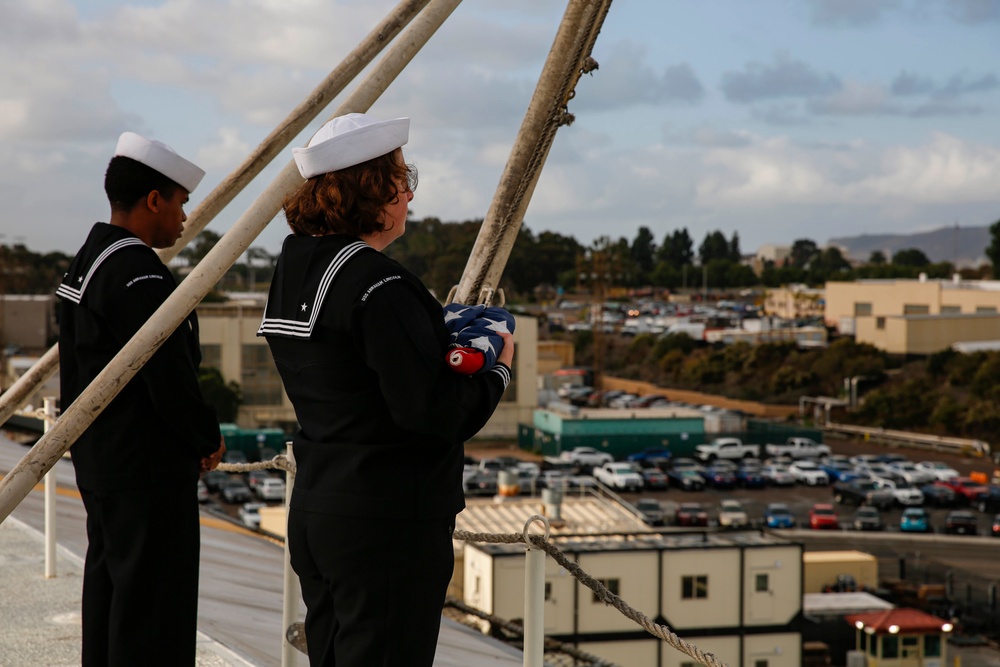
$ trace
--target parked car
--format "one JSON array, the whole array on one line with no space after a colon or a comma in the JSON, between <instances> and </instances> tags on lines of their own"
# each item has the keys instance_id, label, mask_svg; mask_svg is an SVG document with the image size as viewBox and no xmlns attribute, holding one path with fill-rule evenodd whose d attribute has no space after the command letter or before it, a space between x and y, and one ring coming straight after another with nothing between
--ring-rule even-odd
<instances>
[{"instance_id":1,"label":"parked car","mask_svg":"<svg viewBox=\"0 0 1000 667\"><path fill-rule=\"evenodd\" d=\"M662 526L664 522L665 516L664 510L659 501L654 498L640 498L636 501L635 508L640 514L644 522L652 526Z\"/></svg>"},{"instance_id":2,"label":"parked car","mask_svg":"<svg viewBox=\"0 0 1000 667\"><path fill-rule=\"evenodd\" d=\"M789 470L787 465L774 463L763 466L760 472L768 484L775 486L791 486L796 484L796 479Z\"/></svg>"},{"instance_id":3,"label":"parked car","mask_svg":"<svg viewBox=\"0 0 1000 667\"><path fill-rule=\"evenodd\" d=\"M259 482L255 490L256 495L262 500L269 501L281 501L285 499L286 487L285 481L278 478L272 477L263 480Z\"/></svg>"},{"instance_id":4,"label":"parked car","mask_svg":"<svg viewBox=\"0 0 1000 667\"><path fill-rule=\"evenodd\" d=\"M823 472L815 462L808 460L796 460L788 466L788 470L796 480L798 482L811 486L824 486L829 484L829 478L825 472Z\"/></svg>"},{"instance_id":5,"label":"parked car","mask_svg":"<svg viewBox=\"0 0 1000 667\"><path fill-rule=\"evenodd\" d=\"M659 467L641 467L634 465L638 473L643 478L644 488L652 490L666 490L669 485L669 479L666 474Z\"/></svg>"},{"instance_id":6,"label":"parked car","mask_svg":"<svg viewBox=\"0 0 1000 667\"><path fill-rule=\"evenodd\" d=\"M895 504L895 498L891 491L879 484L876 480L859 478L835 484L833 488L833 495L836 503L861 505L866 504L885 510Z\"/></svg>"},{"instance_id":7,"label":"parked car","mask_svg":"<svg viewBox=\"0 0 1000 667\"><path fill-rule=\"evenodd\" d=\"M946 486L954 491L959 501L970 504L975 502L984 494L989 492L989 488L985 485L968 477L956 477L945 480L940 480L936 483Z\"/></svg>"},{"instance_id":8,"label":"parked car","mask_svg":"<svg viewBox=\"0 0 1000 667\"><path fill-rule=\"evenodd\" d=\"M735 473L737 485L747 489L754 488L758 489L766 487L767 481L763 475L761 463L755 459L744 459L739 466Z\"/></svg>"},{"instance_id":9,"label":"parked car","mask_svg":"<svg viewBox=\"0 0 1000 667\"><path fill-rule=\"evenodd\" d=\"M718 512L718 519L720 527L731 528L740 528L748 526L748 516L741 502L735 499L725 499L721 501Z\"/></svg>"},{"instance_id":10,"label":"parked car","mask_svg":"<svg viewBox=\"0 0 1000 667\"><path fill-rule=\"evenodd\" d=\"M950 466L940 461L920 461L915 464L917 468L927 471L934 475L935 479L944 481L950 479L961 476L959 472Z\"/></svg>"},{"instance_id":11,"label":"parked car","mask_svg":"<svg viewBox=\"0 0 1000 667\"><path fill-rule=\"evenodd\" d=\"M616 490L639 491L644 485L643 479L628 462L613 462L604 464L593 470L593 475L596 480L609 487Z\"/></svg>"},{"instance_id":12,"label":"parked car","mask_svg":"<svg viewBox=\"0 0 1000 667\"><path fill-rule=\"evenodd\" d=\"M266 507L266 504L262 502L247 502L242 505L238 511L238 515L243 524L252 529L259 529L261 517L259 511L262 507Z\"/></svg>"},{"instance_id":13,"label":"parked car","mask_svg":"<svg viewBox=\"0 0 1000 667\"><path fill-rule=\"evenodd\" d=\"M930 518L928 513L925 509L917 507L908 507L902 513L899 526L901 532L917 532L924 533L933 532L930 522Z\"/></svg>"},{"instance_id":14,"label":"parked car","mask_svg":"<svg viewBox=\"0 0 1000 667\"><path fill-rule=\"evenodd\" d=\"M1000 513L994 515L992 521L991 525L991 529L992 535L996 537L1000 537Z\"/></svg>"},{"instance_id":15,"label":"parked car","mask_svg":"<svg viewBox=\"0 0 1000 667\"><path fill-rule=\"evenodd\" d=\"M672 452L668 449L660 447L651 447L627 456L626 460L638 463L644 466L665 467L672 457Z\"/></svg>"},{"instance_id":16,"label":"parked car","mask_svg":"<svg viewBox=\"0 0 1000 667\"><path fill-rule=\"evenodd\" d=\"M764 516L765 524L768 528L794 528L796 525L796 520L786 504L782 503L771 503L767 505Z\"/></svg>"},{"instance_id":17,"label":"parked car","mask_svg":"<svg viewBox=\"0 0 1000 667\"><path fill-rule=\"evenodd\" d=\"M883 479L877 479L876 482L879 486L890 491L897 503L903 506L915 506L924 504L924 497L922 492L911 484L901 480L895 481Z\"/></svg>"},{"instance_id":18,"label":"parked car","mask_svg":"<svg viewBox=\"0 0 1000 667\"><path fill-rule=\"evenodd\" d=\"M908 483L918 486L936 481L937 477L934 473L917 467L915 463L907 460L889 463L888 467L898 474Z\"/></svg>"},{"instance_id":19,"label":"parked car","mask_svg":"<svg viewBox=\"0 0 1000 667\"><path fill-rule=\"evenodd\" d=\"M811 458L818 458L832 454L829 446L816 442L810 438L802 437L788 437L784 443L776 444L765 444L765 452L768 457L783 456L788 456L794 459Z\"/></svg>"},{"instance_id":20,"label":"parked car","mask_svg":"<svg viewBox=\"0 0 1000 667\"><path fill-rule=\"evenodd\" d=\"M828 477L832 482L847 481L859 477L858 473L853 465L846 461L838 460L831 460L827 459L819 463L819 468L826 473Z\"/></svg>"},{"instance_id":21,"label":"parked car","mask_svg":"<svg viewBox=\"0 0 1000 667\"><path fill-rule=\"evenodd\" d=\"M970 535L976 535L978 531L978 516L972 512L967 510L953 510L948 513L945 520L944 532L951 534Z\"/></svg>"},{"instance_id":22,"label":"parked car","mask_svg":"<svg viewBox=\"0 0 1000 667\"><path fill-rule=\"evenodd\" d=\"M839 518L832 504L818 503L812 506L809 512L809 522L810 528L815 530L828 529L840 529Z\"/></svg>"},{"instance_id":23,"label":"parked car","mask_svg":"<svg viewBox=\"0 0 1000 667\"><path fill-rule=\"evenodd\" d=\"M197 483L197 497L199 503L204 503L209 501L210 499L209 491L207 486L203 480L199 479Z\"/></svg>"},{"instance_id":24,"label":"parked car","mask_svg":"<svg viewBox=\"0 0 1000 667\"><path fill-rule=\"evenodd\" d=\"M954 491L950 488L935 482L921 486L920 489L924 496L925 505L936 507L949 507L954 506L957 502L957 497Z\"/></svg>"},{"instance_id":25,"label":"parked car","mask_svg":"<svg viewBox=\"0 0 1000 667\"><path fill-rule=\"evenodd\" d=\"M701 503L680 503L676 509L674 522L676 526L708 526L708 515Z\"/></svg>"},{"instance_id":26,"label":"parked car","mask_svg":"<svg viewBox=\"0 0 1000 667\"><path fill-rule=\"evenodd\" d=\"M862 531L875 531L882 530L883 526L881 516L879 510L874 507L868 506L863 506L858 508L853 517L852 524L855 530Z\"/></svg>"},{"instance_id":27,"label":"parked car","mask_svg":"<svg viewBox=\"0 0 1000 667\"><path fill-rule=\"evenodd\" d=\"M225 472L217 470L213 470L202 474L201 479L205 484L209 492L219 492L224 484L229 478L229 474Z\"/></svg>"},{"instance_id":28,"label":"parked car","mask_svg":"<svg viewBox=\"0 0 1000 667\"><path fill-rule=\"evenodd\" d=\"M483 496L492 495L496 495L498 491L498 477L496 473L487 471L477 470L471 477L464 481L464 487L466 495L479 495Z\"/></svg>"},{"instance_id":29,"label":"parked car","mask_svg":"<svg viewBox=\"0 0 1000 667\"><path fill-rule=\"evenodd\" d=\"M573 449L561 452L558 459L574 464L579 468L594 468L613 461L612 455L606 452L602 452L590 447L577 447Z\"/></svg>"},{"instance_id":30,"label":"parked car","mask_svg":"<svg viewBox=\"0 0 1000 667\"><path fill-rule=\"evenodd\" d=\"M263 480L273 478L272 474L267 470L253 470L248 473L246 478L248 485L252 491L255 491L259 483Z\"/></svg>"},{"instance_id":31,"label":"parked car","mask_svg":"<svg viewBox=\"0 0 1000 667\"><path fill-rule=\"evenodd\" d=\"M701 474L695 469L691 468L673 468L667 472L670 485L688 491L700 491L704 489L705 485L705 481Z\"/></svg>"},{"instance_id":32,"label":"parked car","mask_svg":"<svg viewBox=\"0 0 1000 667\"><path fill-rule=\"evenodd\" d=\"M222 487L220 493L223 499L229 503L243 503L251 500L251 491L245 480L240 475L231 475L226 481Z\"/></svg>"},{"instance_id":33,"label":"parked car","mask_svg":"<svg viewBox=\"0 0 1000 667\"><path fill-rule=\"evenodd\" d=\"M713 439L710 443L695 446L695 457L704 462L708 462L718 459L738 460L744 458L760 458L761 452L760 446L755 444L744 444L739 438L724 437Z\"/></svg>"},{"instance_id":34,"label":"parked car","mask_svg":"<svg viewBox=\"0 0 1000 667\"><path fill-rule=\"evenodd\" d=\"M994 485L990 485L985 492L979 495L973 503L978 511L986 513L993 513L1000 512L1000 487Z\"/></svg>"},{"instance_id":35,"label":"parked car","mask_svg":"<svg viewBox=\"0 0 1000 667\"><path fill-rule=\"evenodd\" d=\"M701 473L707 484L708 485L718 489L733 489L736 485L736 475L735 477L736 465L730 461L720 460L712 463Z\"/></svg>"}]
</instances>

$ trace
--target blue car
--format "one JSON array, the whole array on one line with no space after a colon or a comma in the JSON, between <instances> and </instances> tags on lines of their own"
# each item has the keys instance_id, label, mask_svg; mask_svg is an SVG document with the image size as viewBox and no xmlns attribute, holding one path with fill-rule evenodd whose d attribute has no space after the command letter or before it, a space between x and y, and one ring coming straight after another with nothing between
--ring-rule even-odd
<instances>
[{"instance_id":1,"label":"blue car","mask_svg":"<svg viewBox=\"0 0 1000 667\"><path fill-rule=\"evenodd\" d=\"M900 519L900 530L903 532L917 532L926 533L932 531L930 524L928 512L925 509L917 507L912 507L904 510Z\"/></svg>"},{"instance_id":2,"label":"blue car","mask_svg":"<svg viewBox=\"0 0 1000 667\"><path fill-rule=\"evenodd\" d=\"M664 464L670 460L672 456L672 452L668 449L660 447L653 447L631 454L626 457L627 461L638 463L646 467L650 466L663 468L668 467Z\"/></svg>"},{"instance_id":3,"label":"blue car","mask_svg":"<svg viewBox=\"0 0 1000 667\"><path fill-rule=\"evenodd\" d=\"M764 517L767 528L794 528L797 524L794 516L786 505L782 503L772 503L767 506Z\"/></svg>"},{"instance_id":4,"label":"blue car","mask_svg":"<svg viewBox=\"0 0 1000 667\"><path fill-rule=\"evenodd\" d=\"M748 465L744 462L736 471L736 480L738 485L744 488L764 488L767 482L763 475L759 463Z\"/></svg>"},{"instance_id":5,"label":"blue car","mask_svg":"<svg viewBox=\"0 0 1000 667\"><path fill-rule=\"evenodd\" d=\"M827 473L829 479L833 482L841 481L846 482L859 477L858 473L853 465L844 461L834 461L830 460L819 464L820 469Z\"/></svg>"}]
</instances>

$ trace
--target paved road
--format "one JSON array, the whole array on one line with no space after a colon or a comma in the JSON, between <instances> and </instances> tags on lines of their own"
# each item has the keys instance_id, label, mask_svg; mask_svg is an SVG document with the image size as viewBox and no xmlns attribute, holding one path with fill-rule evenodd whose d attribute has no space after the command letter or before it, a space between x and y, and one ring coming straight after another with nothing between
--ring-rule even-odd
<instances>
[{"instance_id":1,"label":"paved road","mask_svg":"<svg viewBox=\"0 0 1000 667\"><path fill-rule=\"evenodd\" d=\"M283 549L259 536L203 514L199 616L199 629L254 664L267 667L280 665ZM85 514L77 493L72 465L68 460L61 460L54 469L60 492L58 498L58 542L82 558L86 551ZM44 529L44 502L42 490L32 492L12 514L40 531ZM0 473L7 473L29 449L0 436Z\"/></svg>"}]
</instances>

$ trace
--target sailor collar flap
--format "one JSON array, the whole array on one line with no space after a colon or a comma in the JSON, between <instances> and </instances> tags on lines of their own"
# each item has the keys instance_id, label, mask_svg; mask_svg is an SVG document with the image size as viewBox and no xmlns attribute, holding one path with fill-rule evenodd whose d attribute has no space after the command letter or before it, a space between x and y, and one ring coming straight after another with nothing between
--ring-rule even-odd
<instances>
[{"instance_id":1,"label":"sailor collar flap","mask_svg":"<svg viewBox=\"0 0 1000 667\"><path fill-rule=\"evenodd\" d=\"M75 259L56 291L56 295L79 305L83 298L85 291L100 267L111 255L119 250L136 245L146 247L145 243L137 237L129 236L120 239L106 238L91 247L90 238L85 248L86 254L82 254Z\"/></svg>"},{"instance_id":2,"label":"sailor collar flap","mask_svg":"<svg viewBox=\"0 0 1000 667\"><path fill-rule=\"evenodd\" d=\"M291 249L291 242L303 240L291 238L286 241L282 254L282 260L271 284L263 318L256 335L307 340L311 337L329 288L344 265L359 252L374 249L363 241L351 242L338 250L317 242L304 249Z\"/></svg>"}]
</instances>

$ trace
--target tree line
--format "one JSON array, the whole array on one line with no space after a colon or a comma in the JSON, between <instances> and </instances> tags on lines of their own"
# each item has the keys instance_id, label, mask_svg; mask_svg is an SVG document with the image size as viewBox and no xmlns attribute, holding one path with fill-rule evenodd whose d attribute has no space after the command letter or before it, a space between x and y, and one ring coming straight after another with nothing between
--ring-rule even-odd
<instances>
[{"instance_id":1,"label":"tree line","mask_svg":"<svg viewBox=\"0 0 1000 667\"><path fill-rule=\"evenodd\" d=\"M804 238L792 241L787 259L752 265L742 251L738 232L727 238L721 231L708 231L698 246L686 227L667 232L659 242L648 227L639 227L634 238L602 236L585 245L570 236L548 231L536 234L522 225L500 282L510 300L526 302L540 299L557 290L600 287L719 288L777 287L794 283L821 286L828 281L850 281L861 279L917 278L922 273L931 278L948 278L957 271L950 262L933 262L917 248L902 249L888 257L876 250L861 264L851 264L837 247L822 248L813 240ZM435 217L407 220L408 232L385 251L418 276L442 300L459 280L482 225L481 219L447 223ZM20 245L0 247L0 288L6 293L47 293L54 290L72 258L60 252L37 254ZM220 291L264 290L272 277L277 255L254 245L229 270L216 288ZM1000 275L995 269L1000 263L1000 219L990 227L991 243L984 251L992 264L960 271L964 278L975 279ZM194 266L213 248L221 236L206 229L178 254L181 262Z\"/></svg>"},{"instance_id":2,"label":"tree line","mask_svg":"<svg viewBox=\"0 0 1000 667\"><path fill-rule=\"evenodd\" d=\"M921 359L904 359L886 353L870 345L857 343L851 338L836 338L827 348L801 349L791 342L752 345L742 342L730 345L710 344L693 339L682 333L659 336L642 335L631 339L609 336L601 337L605 374L645 381L661 387L700 391L738 399L777 404L797 404L801 396L826 396L846 398L845 379L860 377L861 401L856 409L837 415L837 422L983 440L994 444L1000 428L1000 352L984 351L967 354L948 349ZM573 333L578 364L593 364L595 342L592 332Z\"/></svg>"}]
</instances>

